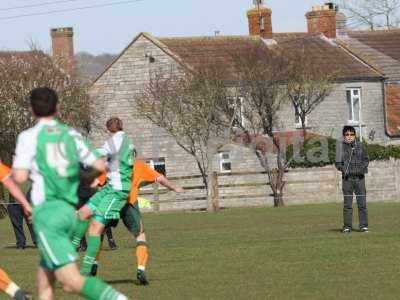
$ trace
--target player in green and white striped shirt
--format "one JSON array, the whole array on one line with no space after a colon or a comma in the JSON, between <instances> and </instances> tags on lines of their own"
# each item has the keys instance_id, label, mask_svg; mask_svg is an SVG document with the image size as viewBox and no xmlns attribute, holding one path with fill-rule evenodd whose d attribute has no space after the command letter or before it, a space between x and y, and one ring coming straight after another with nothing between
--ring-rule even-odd
<instances>
[{"instance_id":1,"label":"player in green and white striped shirt","mask_svg":"<svg viewBox=\"0 0 400 300\"><path fill-rule=\"evenodd\" d=\"M128 198L131 187L131 179L134 160L135 149L131 140L123 130L122 121L118 118L112 118L107 121L106 125L107 129L111 136L105 143L99 151L102 155L106 157L108 162L107 184L89 200L88 204L84 205L78 212L79 218L79 225L73 240L75 246L78 247L80 241L87 229L90 217L91 219L89 230L88 245L86 254L81 265L81 274L85 275L89 275L101 246L101 235L106 225L113 220L118 220L120 217L120 211L125 205Z\"/></svg>"},{"instance_id":2,"label":"player in green and white striped shirt","mask_svg":"<svg viewBox=\"0 0 400 300\"><path fill-rule=\"evenodd\" d=\"M56 120L55 116L57 109L58 97L55 91L48 88L36 88L30 92L30 101L33 112L38 120L37 125L19 134L13 166L14 179L19 183L25 182L29 175L33 182L31 198L34 206L33 215L33 223L35 232L37 236L40 256L40 265L38 273L38 283L39 299L44 300L52 300L54 296L54 280L58 280L66 291L79 294L87 299L120 300L127 298L96 278L86 278L81 276L75 262L78 256L71 240L77 221L75 210L75 206L78 200L77 191L79 180L79 162L92 166L99 171L106 169L104 163L96 152L84 142L82 137L74 130Z\"/></svg>"}]
</instances>

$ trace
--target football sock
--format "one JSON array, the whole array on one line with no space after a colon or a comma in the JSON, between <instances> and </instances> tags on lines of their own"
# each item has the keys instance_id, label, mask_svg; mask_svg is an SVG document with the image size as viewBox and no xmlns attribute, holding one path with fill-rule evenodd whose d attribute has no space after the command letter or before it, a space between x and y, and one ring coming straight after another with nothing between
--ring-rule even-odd
<instances>
[{"instance_id":1,"label":"football sock","mask_svg":"<svg viewBox=\"0 0 400 300\"><path fill-rule=\"evenodd\" d=\"M7 290L6 289L12 282L11 280L5 271L0 268L0 289L3 291Z\"/></svg>"},{"instance_id":2,"label":"football sock","mask_svg":"<svg viewBox=\"0 0 400 300\"><path fill-rule=\"evenodd\" d=\"M144 271L149 257L148 247L146 243L147 242L141 242L141 241L137 243L136 251L136 255L138 268L139 269Z\"/></svg>"},{"instance_id":3,"label":"football sock","mask_svg":"<svg viewBox=\"0 0 400 300\"><path fill-rule=\"evenodd\" d=\"M126 297L115 290L110 286L97 278L93 277L87 277L85 282L80 292L81 295L87 299L92 300L97 300L101 299L104 300L108 300L127 299Z\"/></svg>"},{"instance_id":4,"label":"football sock","mask_svg":"<svg viewBox=\"0 0 400 300\"><path fill-rule=\"evenodd\" d=\"M0 269L0 289L10 296L11 297L16 300L23 300L27 299L27 297L25 293L13 282L11 280L7 274L4 270Z\"/></svg>"},{"instance_id":5,"label":"football sock","mask_svg":"<svg viewBox=\"0 0 400 300\"><path fill-rule=\"evenodd\" d=\"M89 220L82 220L78 218L77 226L76 227L72 241L74 247L78 248L80 244L81 239L84 237L89 225Z\"/></svg>"},{"instance_id":6,"label":"football sock","mask_svg":"<svg viewBox=\"0 0 400 300\"><path fill-rule=\"evenodd\" d=\"M89 235L88 240L88 245L87 250L82 263L81 268L80 270L82 275L87 276L90 274L92 267L93 264L99 251L101 245L100 236L98 235Z\"/></svg>"},{"instance_id":7,"label":"football sock","mask_svg":"<svg viewBox=\"0 0 400 300\"><path fill-rule=\"evenodd\" d=\"M103 240L104 239L101 239L100 246L97 254L95 259L98 263L99 262L102 252Z\"/></svg>"}]
</instances>

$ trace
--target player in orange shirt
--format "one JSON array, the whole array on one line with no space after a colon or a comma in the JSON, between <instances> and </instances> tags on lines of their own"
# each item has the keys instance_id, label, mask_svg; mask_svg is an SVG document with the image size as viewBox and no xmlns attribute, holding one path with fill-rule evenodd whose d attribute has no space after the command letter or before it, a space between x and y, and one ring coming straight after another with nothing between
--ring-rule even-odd
<instances>
[{"instance_id":1,"label":"player in orange shirt","mask_svg":"<svg viewBox=\"0 0 400 300\"><path fill-rule=\"evenodd\" d=\"M132 185L129 197L128 202L121 211L120 214L124 224L129 231L133 234L136 240L137 244L136 250L134 254L137 260L137 279L141 285L146 285L149 283L145 274L145 269L149 256L148 248L144 228L138 203L138 198L139 188L144 185L156 182L175 192L180 193L184 192L183 188L174 186L166 177L154 170L143 161L137 159L134 164L134 168L132 178ZM97 182L101 184L102 179L99 177ZM97 270L94 270L94 275Z\"/></svg>"},{"instance_id":2,"label":"player in orange shirt","mask_svg":"<svg viewBox=\"0 0 400 300\"><path fill-rule=\"evenodd\" d=\"M32 209L30 205L23 194L20 190L16 183L12 180L11 176L11 172L10 168L0 162L0 182L4 184L4 185L15 198L22 206L25 214L30 218L32 213ZM0 289L14 299L19 300L25 300L32 299L22 291L19 286L10 279L8 275L4 270L0 268Z\"/></svg>"},{"instance_id":3,"label":"player in orange shirt","mask_svg":"<svg viewBox=\"0 0 400 300\"><path fill-rule=\"evenodd\" d=\"M180 193L184 191L181 187L174 187L166 177L154 170L143 161L138 160L135 161L132 181L132 185L127 205L121 210L121 219L128 230L135 236L137 244L135 254L137 261L137 278L140 284L147 285L148 281L145 274L145 269L149 256L148 248L144 228L138 203L138 198L139 188L143 185L156 182L175 192Z\"/></svg>"}]
</instances>

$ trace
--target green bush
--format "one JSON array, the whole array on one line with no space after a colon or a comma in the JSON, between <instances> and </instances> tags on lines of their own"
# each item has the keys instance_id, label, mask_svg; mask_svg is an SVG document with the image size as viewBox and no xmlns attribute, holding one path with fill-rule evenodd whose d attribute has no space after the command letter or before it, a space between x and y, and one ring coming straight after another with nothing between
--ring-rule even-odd
<instances>
[{"instance_id":1,"label":"green bush","mask_svg":"<svg viewBox=\"0 0 400 300\"><path fill-rule=\"evenodd\" d=\"M327 138L328 154L323 157L321 151L321 141L317 139L310 139L306 140L303 147L297 145L297 154L294 158L294 145L289 145L286 150L286 157L289 162L288 166L291 168L303 168L320 167L328 165L332 165L335 163L336 153L336 146L337 140L332 138ZM370 161L388 160L391 158L400 159L400 147L396 146L384 146L376 144L368 144L364 142L364 146L366 147ZM305 155L306 152L309 155ZM324 147L326 147L325 143Z\"/></svg>"}]
</instances>

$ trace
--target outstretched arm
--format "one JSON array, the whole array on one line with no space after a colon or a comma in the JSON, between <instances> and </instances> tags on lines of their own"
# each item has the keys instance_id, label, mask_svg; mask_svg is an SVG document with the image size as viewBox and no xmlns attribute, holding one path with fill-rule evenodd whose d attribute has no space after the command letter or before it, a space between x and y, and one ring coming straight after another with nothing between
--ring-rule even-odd
<instances>
[{"instance_id":1,"label":"outstretched arm","mask_svg":"<svg viewBox=\"0 0 400 300\"><path fill-rule=\"evenodd\" d=\"M175 187L165 176L161 175L156 179L156 183L157 182L169 189L178 193L180 193L184 192L184 189L182 187L178 186Z\"/></svg>"}]
</instances>

